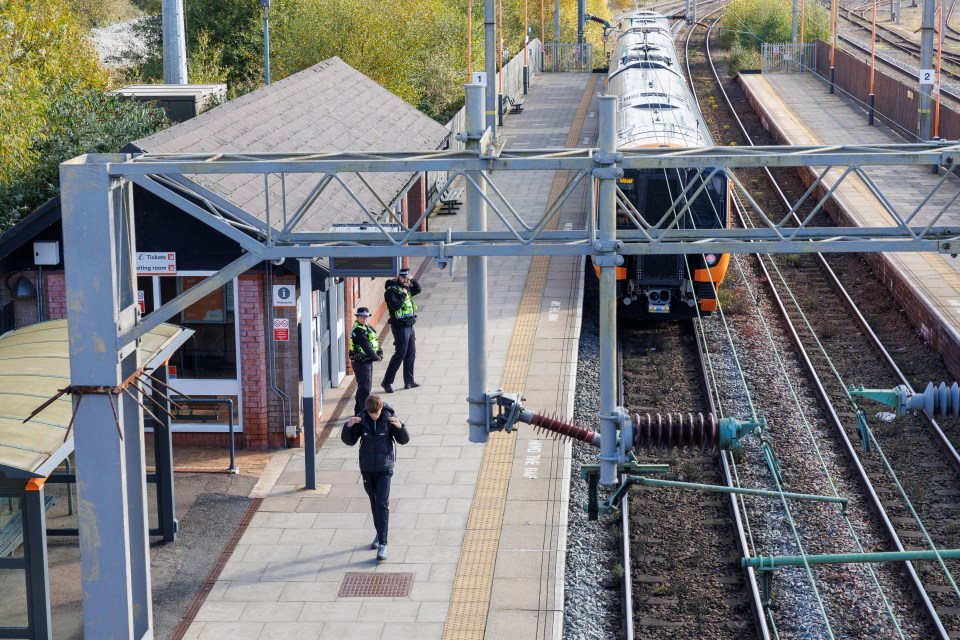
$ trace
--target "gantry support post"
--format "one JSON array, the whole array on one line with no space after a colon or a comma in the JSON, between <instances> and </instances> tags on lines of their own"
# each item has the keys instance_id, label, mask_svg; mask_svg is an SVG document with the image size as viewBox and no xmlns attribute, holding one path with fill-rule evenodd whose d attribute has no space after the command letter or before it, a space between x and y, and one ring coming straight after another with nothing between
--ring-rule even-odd
<instances>
[{"instance_id":1,"label":"gantry support post","mask_svg":"<svg viewBox=\"0 0 960 640\"><path fill-rule=\"evenodd\" d=\"M600 482L603 486L617 483L617 446L616 391L617 387L616 360L617 329L616 322L616 266L623 263L622 257L616 254L616 178L620 171L616 164L616 97L605 95L599 97L599 148L594 175L599 181L598 202L599 233L595 263L600 265L599 317L600 355L600 424L601 444L600 461L601 467Z\"/></svg>"},{"instance_id":2,"label":"gantry support post","mask_svg":"<svg viewBox=\"0 0 960 640\"><path fill-rule=\"evenodd\" d=\"M487 257L470 255L467 259L468 334L469 379L468 383L469 423L469 440L478 444L488 440L486 395L487 389L486 336L487 306ZM464 206L468 231L486 231L485 185L482 181L482 171L468 171ZM466 148L472 151L480 150L480 139L484 132L482 85L466 85L466 118L465 125L467 137Z\"/></svg>"},{"instance_id":3,"label":"gantry support post","mask_svg":"<svg viewBox=\"0 0 960 640\"><path fill-rule=\"evenodd\" d=\"M143 514L144 474L131 476L127 444L120 439L116 422L125 438L136 439L141 425L123 426L128 420L127 412L116 405L117 397L109 393L88 393L75 399L74 437L76 457L84 637L108 639L141 638L148 634L152 616L149 564L145 539L131 543L131 535L144 535L138 518ZM128 160L127 154L90 154L60 165L63 235L71 240L64 244L71 385L114 388L122 382L121 372L136 368L137 350L118 343L118 335L133 329L137 315L131 246L133 213L128 207L131 182L108 176L107 164Z\"/></svg>"},{"instance_id":4,"label":"gantry support post","mask_svg":"<svg viewBox=\"0 0 960 640\"><path fill-rule=\"evenodd\" d=\"M585 13L586 13L585 4L585 0L577 0L577 45L579 48L581 56L583 55L584 37Z\"/></svg>"},{"instance_id":5,"label":"gantry support post","mask_svg":"<svg viewBox=\"0 0 960 640\"><path fill-rule=\"evenodd\" d=\"M935 27L936 0L923 0L921 32L921 54L920 71L933 69L934 25ZM931 84L923 84L923 78L919 86L919 125L918 136L921 142L926 142L932 140L933 130Z\"/></svg>"},{"instance_id":6,"label":"gantry support post","mask_svg":"<svg viewBox=\"0 0 960 640\"><path fill-rule=\"evenodd\" d=\"M302 375L302 405L305 459L305 490L316 490L316 447L314 381L314 348L311 259L300 259L300 328Z\"/></svg>"},{"instance_id":7,"label":"gantry support post","mask_svg":"<svg viewBox=\"0 0 960 640\"><path fill-rule=\"evenodd\" d=\"M485 66L487 81L485 92L485 119L486 127L490 128L492 137L496 139L497 127L497 119L499 106L499 97L497 93L497 56L499 49L497 42L495 0L484 0L484 33L485 41L484 46Z\"/></svg>"}]
</instances>

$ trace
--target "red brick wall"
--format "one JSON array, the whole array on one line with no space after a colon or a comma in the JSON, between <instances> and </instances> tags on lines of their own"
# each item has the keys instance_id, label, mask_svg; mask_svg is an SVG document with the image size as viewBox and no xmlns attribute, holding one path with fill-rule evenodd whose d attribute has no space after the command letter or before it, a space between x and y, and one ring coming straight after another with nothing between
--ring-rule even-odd
<instances>
[{"instance_id":1,"label":"red brick wall","mask_svg":"<svg viewBox=\"0 0 960 640\"><path fill-rule=\"evenodd\" d=\"M239 276L237 310L239 314L241 377L244 442L245 447L256 449L264 449L273 446L278 446L283 443L271 443L268 438L268 414L267 393L268 381L266 365L264 296L263 279L258 273Z\"/></svg>"},{"instance_id":2,"label":"red brick wall","mask_svg":"<svg viewBox=\"0 0 960 640\"><path fill-rule=\"evenodd\" d=\"M52 320L66 318L66 301L65 276L63 272L51 272L43 274L44 304L44 320Z\"/></svg>"}]
</instances>

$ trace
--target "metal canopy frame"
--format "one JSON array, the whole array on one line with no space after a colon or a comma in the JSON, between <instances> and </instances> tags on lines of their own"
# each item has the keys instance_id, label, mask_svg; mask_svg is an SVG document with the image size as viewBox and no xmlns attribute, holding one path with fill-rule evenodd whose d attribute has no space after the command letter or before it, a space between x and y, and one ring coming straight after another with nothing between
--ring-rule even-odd
<instances>
[{"instance_id":1,"label":"metal canopy frame","mask_svg":"<svg viewBox=\"0 0 960 640\"><path fill-rule=\"evenodd\" d=\"M469 369L468 420L470 441L486 441L486 256L589 255L600 268L601 484L614 484L617 464L615 395L616 291L615 268L630 254L737 252L758 253L914 251L958 253L960 231L937 224L956 199L921 220L918 215L942 187L957 188L955 170L960 148L957 144L850 146L616 150L616 97L600 96L600 148L506 151L484 126L483 85L467 85L466 150L348 154L115 154L82 156L61 165L61 178L72 384L114 386L138 367L136 341L150 329L258 263L289 258L402 256L467 257ZM113 429L97 428L115 419L106 397L91 396L76 410L76 448L79 472L81 555L85 633L91 637L148 638L152 624L143 481L142 416L135 406L121 410L122 442ZM720 171L737 185L735 169L752 167L820 167L818 181L803 198L833 194L837 181L857 180L879 199L892 224L873 228L816 228L807 217L798 227L785 224L790 212L759 213L764 225L755 229L679 229L676 220L687 212L688 203L677 202L658 224L617 230L618 179L626 169L697 169L708 175ZM139 185L235 240L245 253L223 269L145 317L139 317L135 298L133 184ZM388 207L370 210L341 176L349 173L445 171L466 183L465 208L467 231L421 232L416 229L431 211L400 231L389 231L383 224L396 222ZM266 181L290 173L317 174L317 183L304 202L287 205L287 193L279 199L266 193L265 221L198 184L191 176L245 173ZM523 217L499 191L490 176L501 172L569 170L572 183L546 212ZM946 175L909 213L899 213L868 174L870 166L947 167ZM328 190L343 190L356 205L359 218L378 228L375 232L298 233L291 231L298 216ZM588 187L592 214L581 229L549 231L546 225L579 184ZM310 489L315 451L309 438L306 449L307 485ZM312 322L304 324L304 339L312 343ZM488 211L492 213L497 226L488 229Z\"/></svg>"}]
</instances>

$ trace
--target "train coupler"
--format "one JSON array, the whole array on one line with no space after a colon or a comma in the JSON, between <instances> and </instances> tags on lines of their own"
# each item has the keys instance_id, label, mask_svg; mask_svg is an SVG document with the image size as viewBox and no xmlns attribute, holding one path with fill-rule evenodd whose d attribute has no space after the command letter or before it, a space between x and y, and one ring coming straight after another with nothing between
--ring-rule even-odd
<instances>
[{"instance_id":1,"label":"train coupler","mask_svg":"<svg viewBox=\"0 0 960 640\"><path fill-rule=\"evenodd\" d=\"M930 418L960 418L960 386L955 381L951 386L944 383L935 386L930 382L922 393L918 393L910 389L905 385L900 385L892 389L866 389L862 386L851 386L847 389L851 396L863 397L893 408L897 416L902 416L911 411L924 411Z\"/></svg>"}]
</instances>

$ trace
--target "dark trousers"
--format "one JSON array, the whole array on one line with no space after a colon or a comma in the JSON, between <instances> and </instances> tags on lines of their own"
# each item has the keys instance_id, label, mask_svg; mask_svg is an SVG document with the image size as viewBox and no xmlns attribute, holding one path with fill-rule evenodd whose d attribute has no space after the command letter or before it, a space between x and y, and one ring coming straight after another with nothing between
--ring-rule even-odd
<instances>
[{"instance_id":1,"label":"dark trousers","mask_svg":"<svg viewBox=\"0 0 960 640\"><path fill-rule=\"evenodd\" d=\"M392 324L391 328L394 339L394 353L389 362L383 381L392 385L402 362L403 368L403 377L405 385L414 384L414 364L416 353L414 326Z\"/></svg>"},{"instance_id":2,"label":"dark trousers","mask_svg":"<svg viewBox=\"0 0 960 640\"><path fill-rule=\"evenodd\" d=\"M376 532L380 544L387 545L389 510L389 499L390 489L393 471L383 472L361 472L364 488L369 498Z\"/></svg>"},{"instance_id":3,"label":"dark trousers","mask_svg":"<svg viewBox=\"0 0 960 640\"><path fill-rule=\"evenodd\" d=\"M373 375L373 361L365 362L353 361L352 364L357 383L357 390L355 400L354 414L357 415L364 409L366 400L369 396L371 392Z\"/></svg>"}]
</instances>

